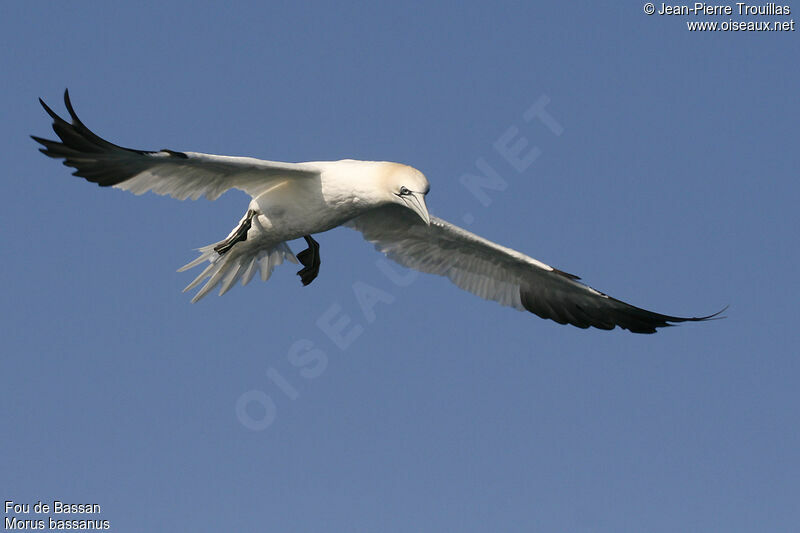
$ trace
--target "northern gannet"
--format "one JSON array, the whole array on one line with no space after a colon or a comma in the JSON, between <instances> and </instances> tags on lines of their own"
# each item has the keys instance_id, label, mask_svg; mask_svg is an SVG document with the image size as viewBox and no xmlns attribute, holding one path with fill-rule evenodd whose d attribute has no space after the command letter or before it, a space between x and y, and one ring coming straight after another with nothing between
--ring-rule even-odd
<instances>
[{"instance_id":1,"label":"northern gannet","mask_svg":"<svg viewBox=\"0 0 800 533\"><path fill-rule=\"evenodd\" d=\"M297 273L305 287L320 273L319 245L311 236L344 225L361 232L381 252L405 267L448 277L457 286L489 300L565 324L610 330L617 326L638 333L653 333L659 328L682 322L707 320L720 314L689 318L659 314L629 305L579 282L579 278L509 248L503 247L429 214L424 200L431 187L422 172L410 166L391 162L347 160L297 163L276 162L246 157L234 157L173 150L144 151L119 147L97 136L80 121L65 90L64 101L72 123L65 122L40 99L40 103L53 120L53 129L61 142L31 136L44 147L39 151L75 169L73 174L104 187L111 186L140 195L148 191L182 200L204 196L212 201L231 188L242 190L253 198L245 214L226 239L199 249L200 255L178 271L209 263L199 276L184 289L184 293L204 283L191 302L196 302L220 284L220 296L239 280L245 286L260 269L261 279L268 280L274 268L285 260L304 265ZM309 247L295 256L286 242L303 237Z\"/></svg>"}]
</instances>

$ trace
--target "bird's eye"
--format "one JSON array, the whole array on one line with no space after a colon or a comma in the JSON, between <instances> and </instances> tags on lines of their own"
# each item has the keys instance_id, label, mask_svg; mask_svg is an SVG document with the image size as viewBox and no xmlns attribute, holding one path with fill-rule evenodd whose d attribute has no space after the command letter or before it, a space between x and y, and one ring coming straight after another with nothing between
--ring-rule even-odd
<instances>
[{"instance_id":1,"label":"bird's eye","mask_svg":"<svg viewBox=\"0 0 800 533\"><path fill-rule=\"evenodd\" d=\"M405 186L401 186L399 193L401 195L407 195L411 194L411 191L407 188Z\"/></svg>"}]
</instances>

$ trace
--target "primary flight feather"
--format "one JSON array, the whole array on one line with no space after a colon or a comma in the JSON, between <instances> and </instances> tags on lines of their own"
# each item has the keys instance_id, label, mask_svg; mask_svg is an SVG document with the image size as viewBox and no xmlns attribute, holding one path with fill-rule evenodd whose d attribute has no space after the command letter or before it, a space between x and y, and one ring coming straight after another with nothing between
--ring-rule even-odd
<instances>
[{"instance_id":1,"label":"primary flight feather","mask_svg":"<svg viewBox=\"0 0 800 533\"><path fill-rule=\"evenodd\" d=\"M290 163L171 150L143 151L120 147L97 136L80 121L65 90L64 101L72 122L63 120L40 99L40 103L53 120L53 129L61 142L31 137L43 146L39 151L75 169L74 174L102 186L112 186L138 195L150 191L182 200L204 196L212 201L231 188L242 190L252 198L245 214L226 239L199 249L201 255L179 270L185 270L207 263L206 267L184 291L202 286L191 301L196 302L218 286L222 295L238 281L245 285L258 273L265 281L276 266L286 260L304 265L298 273L304 286L310 284L318 274L320 266L319 244L311 236L342 225L356 229L380 251L403 266L447 277L458 286L483 298L562 323L584 328L612 329L616 326L638 333L651 333L672 323L707 320L720 314L691 318L665 315L634 307L578 282L579 278L556 269L516 251L494 243L429 214L425 200L430 187L425 176L415 168L400 163L350 160ZM295 256L286 242L303 237L309 247Z\"/></svg>"}]
</instances>

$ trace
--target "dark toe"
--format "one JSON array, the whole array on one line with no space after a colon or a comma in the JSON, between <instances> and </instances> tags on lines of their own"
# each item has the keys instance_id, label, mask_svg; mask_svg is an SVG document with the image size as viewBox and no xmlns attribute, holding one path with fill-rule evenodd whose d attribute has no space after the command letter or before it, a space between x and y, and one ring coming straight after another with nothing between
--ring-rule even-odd
<instances>
[{"instance_id":1,"label":"dark toe","mask_svg":"<svg viewBox=\"0 0 800 533\"><path fill-rule=\"evenodd\" d=\"M309 248L300 252L296 256L297 258L304 266L309 267L312 265L313 259L313 253Z\"/></svg>"},{"instance_id":2,"label":"dark toe","mask_svg":"<svg viewBox=\"0 0 800 533\"><path fill-rule=\"evenodd\" d=\"M307 267L302 269L297 272L297 275L301 277L301 281L304 287L308 285L317 277L319 270Z\"/></svg>"}]
</instances>

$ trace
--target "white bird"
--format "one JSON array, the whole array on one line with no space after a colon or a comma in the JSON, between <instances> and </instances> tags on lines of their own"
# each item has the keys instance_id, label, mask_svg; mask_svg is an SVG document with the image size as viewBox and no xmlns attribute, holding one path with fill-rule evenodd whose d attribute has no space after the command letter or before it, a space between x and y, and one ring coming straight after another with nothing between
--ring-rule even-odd
<instances>
[{"instance_id":1,"label":"white bird","mask_svg":"<svg viewBox=\"0 0 800 533\"><path fill-rule=\"evenodd\" d=\"M183 271L207 262L206 268L183 292L203 284L191 302L196 302L219 285L221 296L239 280L245 286L260 269L261 279L267 280L275 267L286 260L304 265L298 273L304 286L317 277L320 265L319 244L310 236L343 225L356 229L380 251L403 266L448 277L457 286L489 300L565 324L611 330L616 326L638 333L651 333L672 323L707 320L720 314L689 318L659 314L626 304L577 281L578 277L559 270L516 251L494 243L429 214L424 200L430 188L426 177L417 169L400 163L350 160L296 163L275 162L246 157L234 157L168 150L143 151L119 147L97 136L77 118L66 90L63 98L72 123L64 121L40 99L41 104L53 120L53 129L62 142L31 136L44 147L39 150L49 157L64 159L63 164L76 169L73 174L104 187L109 185L139 195L149 191L181 200L205 197L212 201L230 189L240 189L252 197L246 213L226 239L199 249L199 257L178 270ZM295 256L286 242L303 237L309 247Z\"/></svg>"}]
</instances>

